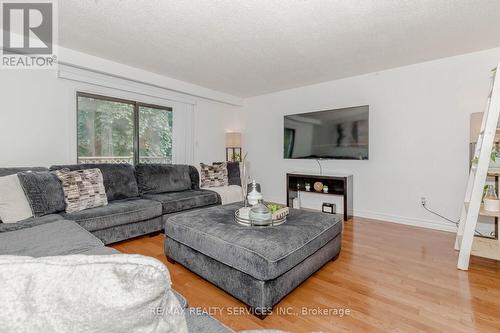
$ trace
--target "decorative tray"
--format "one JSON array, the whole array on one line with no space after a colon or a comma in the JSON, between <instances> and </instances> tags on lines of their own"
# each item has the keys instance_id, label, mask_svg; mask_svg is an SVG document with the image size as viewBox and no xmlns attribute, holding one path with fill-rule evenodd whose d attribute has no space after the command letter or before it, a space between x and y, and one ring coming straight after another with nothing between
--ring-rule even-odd
<instances>
[{"instance_id":1,"label":"decorative tray","mask_svg":"<svg viewBox=\"0 0 500 333\"><path fill-rule=\"evenodd\" d=\"M286 222L287 217L289 213L289 207L284 207L272 213L272 219L267 221L259 221L253 220L246 218L241 217L239 209L235 211L234 216L236 222L244 226L259 227L278 226Z\"/></svg>"}]
</instances>

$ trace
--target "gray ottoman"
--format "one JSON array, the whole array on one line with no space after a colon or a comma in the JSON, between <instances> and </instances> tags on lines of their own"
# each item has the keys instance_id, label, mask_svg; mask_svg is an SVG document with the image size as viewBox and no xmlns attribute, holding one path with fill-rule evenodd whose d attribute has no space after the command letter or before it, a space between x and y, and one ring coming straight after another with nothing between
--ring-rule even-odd
<instances>
[{"instance_id":1,"label":"gray ottoman","mask_svg":"<svg viewBox=\"0 0 500 333\"><path fill-rule=\"evenodd\" d=\"M257 316L264 316L270 313L273 306L327 262L337 257L341 248L342 220L340 215L326 214L292 209L286 223L278 227L256 228L241 226L234 222L233 213L241 204L230 204L197 210L166 217L165 228L165 254L170 261L177 262L219 287L248 305Z\"/></svg>"}]
</instances>

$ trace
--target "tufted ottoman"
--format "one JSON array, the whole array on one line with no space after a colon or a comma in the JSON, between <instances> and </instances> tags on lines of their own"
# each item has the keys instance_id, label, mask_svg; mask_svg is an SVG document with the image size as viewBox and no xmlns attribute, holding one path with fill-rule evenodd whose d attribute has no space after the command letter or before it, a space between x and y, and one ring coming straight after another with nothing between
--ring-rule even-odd
<instances>
[{"instance_id":1,"label":"tufted ottoman","mask_svg":"<svg viewBox=\"0 0 500 333\"><path fill-rule=\"evenodd\" d=\"M233 213L242 204L227 204L188 212L166 217L165 228L165 253L170 262L177 262L219 287L248 305L256 315L262 317L270 313L274 305L325 264L338 256L341 247L342 219L340 215L336 215L292 209L286 223L275 227L250 227L242 226L234 222Z\"/></svg>"}]
</instances>

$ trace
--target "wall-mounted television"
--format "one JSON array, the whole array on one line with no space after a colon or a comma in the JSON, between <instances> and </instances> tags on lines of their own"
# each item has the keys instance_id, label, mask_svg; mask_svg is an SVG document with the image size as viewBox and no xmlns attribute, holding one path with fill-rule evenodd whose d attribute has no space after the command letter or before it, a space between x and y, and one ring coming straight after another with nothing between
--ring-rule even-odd
<instances>
[{"instance_id":1,"label":"wall-mounted television","mask_svg":"<svg viewBox=\"0 0 500 333\"><path fill-rule=\"evenodd\" d=\"M284 159L337 159L360 160L368 160L369 154L369 105L352 107L288 115L284 115Z\"/></svg>"}]
</instances>

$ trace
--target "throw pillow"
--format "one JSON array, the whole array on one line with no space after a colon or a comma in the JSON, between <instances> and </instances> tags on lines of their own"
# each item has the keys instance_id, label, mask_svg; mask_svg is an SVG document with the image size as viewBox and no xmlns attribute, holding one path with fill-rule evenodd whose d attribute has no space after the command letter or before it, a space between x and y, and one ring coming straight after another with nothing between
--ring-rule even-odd
<instances>
[{"instance_id":1,"label":"throw pillow","mask_svg":"<svg viewBox=\"0 0 500 333\"><path fill-rule=\"evenodd\" d=\"M0 218L3 223L14 223L32 217L32 211L18 177L16 174L7 176L0 177Z\"/></svg>"},{"instance_id":2,"label":"throw pillow","mask_svg":"<svg viewBox=\"0 0 500 333\"><path fill-rule=\"evenodd\" d=\"M212 187L229 186L227 166L225 162L217 165L207 165L200 162L201 173L200 171L201 177L201 187Z\"/></svg>"},{"instance_id":3,"label":"throw pillow","mask_svg":"<svg viewBox=\"0 0 500 333\"><path fill-rule=\"evenodd\" d=\"M236 185L241 186L241 177L240 166L240 162L234 162L230 161L225 163L227 163L228 178L229 184L230 185ZM219 165L225 162L214 162L213 165Z\"/></svg>"},{"instance_id":4,"label":"throw pillow","mask_svg":"<svg viewBox=\"0 0 500 333\"><path fill-rule=\"evenodd\" d=\"M62 182L66 206L66 213L71 213L83 210L107 205L108 202L104 185L102 173L99 169L89 169L73 171L67 169L55 171L57 176Z\"/></svg>"},{"instance_id":5,"label":"throw pillow","mask_svg":"<svg viewBox=\"0 0 500 333\"><path fill-rule=\"evenodd\" d=\"M139 196L139 192L136 179L134 166L129 164L101 164L87 164L65 165L55 165L50 167L50 171L65 169L72 171L91 169L99 169L102 173L108 201L120 200Z\"/></svg>"},{"instance_id":6,"label":"throw pillow","mask_svg":"<svg viewBox=\"0 0 500 333\"><path fill-rule=\"evenodd\" d=\"M189 170L189 174L191 181L191 189L192 189L196 190L200 188L200 175L198 169L194 166L190 165L188 166Z\"/></svg>"},{"instance_id":7,"label":"throw pillow","mask_svg":"<svg viewBox=\"0 0 500 333\"><path fill-rule=\"evenodd\" d=\"M55 174L51 172L46 171L42 172L21 172L17 174L32 210L34 216L39 217L50 214L60 212L65 210L65 198L61 182Z\"/></svg>"}]
</instances>

